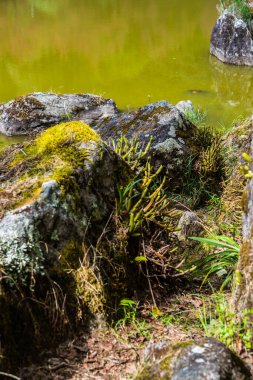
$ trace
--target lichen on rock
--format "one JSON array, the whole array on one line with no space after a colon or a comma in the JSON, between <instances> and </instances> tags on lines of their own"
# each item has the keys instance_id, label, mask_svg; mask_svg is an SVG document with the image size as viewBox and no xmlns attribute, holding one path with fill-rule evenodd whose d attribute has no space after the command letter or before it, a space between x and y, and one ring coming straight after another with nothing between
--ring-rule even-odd
<instances>
[{"instance_id":1,"label":"lichen on rock","mask_svg":"<svg viewBox=\"0 0 253 380\"><path fill-rule=\"evenodd\" d=\"M111 150L103 144L99 136L90 127L79 121L56 125L40 135L34 141L27 143L20 149L16 149L15 153L11 155L10 160L6 165L5 170L11 173L7 181L2 182L0 190L0 196L7 191L13 191L9 201L4 205L0 222L0 267L7 277L18 279L22 282L26 281L27 277L33 278L38 272L42 274L45 261L57 260L57 251L71 239L81 240L90 220L102 221L112 206L114 190L113 175L118 170L117 165L118 160ZM109 169L110 179L105 175ZM98 184L96 180L103 180Z\"/></svg>"},{"instance_id":2,"label":"lichen on rock","mask_svg":"<svg viewBox=\"0 0 253 380\"><path fill-rule=\"evenodd\" d=\"M249 371L240 359L223 344L215 339L203 339L198 342L183 342L176 344L172 347L165 342L161 342L151 345L147 351L144 364L135 380L156 380L160 379L173 380L200 380L204 379L209 380L224 380L228 379L233 380L250 380L251 376Z\"/></svg>"},{"instance_id":3,"label":"lichen on rock","mask_svg":"<svg viewBox=\"0 0 253 380\"><path fill-rule=\"evenodd\" d=\"M0 133L10 136L19 135L26 135L46 129L60 122L76 120L80 120L92 126L102 120L114 115L118 112L116 105L111 99L105 99L99 96L90 94L59 94L37 92L19 97L6 103L0 105Z\"/></svg>"},{"instance_id":4,"label":"lichen on rock","mask_svg":"<svg viewBox=\"0 0 253 380\"><path fill-rule=\"evenodd\" d=\"M215 56L220 60L226 63L238 65L242 65L253 66L253 53L252 48L253 42L250 30L246 22L238 18L230 12L226 12L220 16L215 25L212 32L210 47L210 53Z\"/></svg>"}]
</instances>

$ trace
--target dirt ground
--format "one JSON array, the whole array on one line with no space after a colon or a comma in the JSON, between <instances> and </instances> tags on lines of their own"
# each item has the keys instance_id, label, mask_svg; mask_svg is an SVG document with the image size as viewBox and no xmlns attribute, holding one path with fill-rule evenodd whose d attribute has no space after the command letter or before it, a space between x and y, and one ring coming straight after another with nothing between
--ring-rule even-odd
<instances>
[{"instance_id":1,"label":"dirt ground","mask_svg":"<svg viewBox=\"0 0 253 380\"><path fill-rule=\"evenodd\" d=\"M40 365L34 365L23 369L20 375L22 380L30 380L34 379L39 380L84 380L89 379L118 380L131 379L133 375L141 364L144 354L144 350L151 344L160 340L165 340L174 344L175 342L192 340L204 333L199 326L191 322L197 318L192 311L194 307L201 305L201 299L198 295L182 295L169 300L159 307L159 311L153 308L151 304L148 300L138 311L138 316L133 320L131 324L121 325L114 328L102 324L88 332L81 333L72 340L61 344L55 352L46 352L47 359Z\"/></svg>"},{"instance_id":2,"label":"dirt ground","mask_svg":"<svg viewBox=\"0 0 253 380\"><path fill-rule=\"evenodd\" d=\"M88 332L81 332L71 340L64 342L54 351L43 352L44 359L40 365L36 364L22 369L19 379L26 380L103 380L124 380L131 379L141 365L148 346L155 342L163 340L173 344L177 342L193 340L205 335L197 316L198 310L202 308L203 300L203 294L190 294L185 292L168 299L159 301L159 309L152 307L151 301L147 299L143 305L138 307L138 314L133 314L130 325L123 322L114 328L102 322ZM253 354L245 353L243 348L239 354L253 370Z\"/></svg>"}]
</instances>

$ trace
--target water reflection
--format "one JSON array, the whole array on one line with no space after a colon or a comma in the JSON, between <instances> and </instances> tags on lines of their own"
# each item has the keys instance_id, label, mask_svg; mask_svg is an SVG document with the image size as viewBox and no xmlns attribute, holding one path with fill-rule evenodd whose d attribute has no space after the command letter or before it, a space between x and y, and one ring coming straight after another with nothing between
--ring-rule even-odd
<instances>
[{"instance_id":1,"label":"water reflection","mask_svg":"<svg viewBox=\"0 0 253 380\"><path fill-rule=\"evenodd\" d=\"M221 69L217 69L215 63L209 61L209 42L211 31L217 16L216 5L218 0L155 0L12 0L0 1L0 35L5 37L1 39L0 50L0 103L9 100L17 96L35 91L72 92L89 92L113 98L121 109L132 108L163 99L175 103L186 98L207 111L211 123L229 125L238 113L248 115L251 100L252 80L248 71L237 67L233 69L226 65L220 64ZM229 83L231 72L239 78L233 80L233 85ZM248 97L243 93L246 81Z\"/></svg>"},{"instance_id":2,"label":"water reflection","mask_svg":"<svg viewBox=\"0 0 253 380\"><path fill-rule=\"evenodd\" d=\"M35 12L40 12L49 15L55 15L57 12L60 6L60 1L58 0L28 0L29 5L30 3L31 16L33 17L35 16Z\"/></svg>"},{"instance_id":3,"label":"water reflection","mask_svg":"<svg viewBox=\"0 0 253 380\"><path fill-rule=\"evenodd\" d=\"M243 111L243 116L249 116L253 114L253 68L249 67L237 67L233 65L228 65L221 62L214 57L210 57L210 62L212 77L212 86L213 90L216 95L218 102L223 105L224 108L231 108L233 114L237 113L237 117L241 117L240 116ZM238 95L238 89L240 89L240 93Z\"/></svg>"}]
</instances>

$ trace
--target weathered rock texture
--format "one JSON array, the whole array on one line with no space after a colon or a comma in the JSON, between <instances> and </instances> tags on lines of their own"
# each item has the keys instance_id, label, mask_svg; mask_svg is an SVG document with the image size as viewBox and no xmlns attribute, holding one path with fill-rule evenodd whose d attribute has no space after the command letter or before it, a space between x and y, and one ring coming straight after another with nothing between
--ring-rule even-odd
<instances>
[{"instance_id":1,"label":"weathered rock texture","mask_svg":"<svg viewBox=\"0 0 253 380\"><path fill-rule=\"evenodd\" d=\"M179 103L178 108L165 101L157 102L129 112L120 113L112 100L104 99L98 96L87 94L69 94L61 95L45 93L34 93L13 100L0 106L0 132L9 135L23 135L40 131L63 121L80 120L93 127L105 141L125 135L128 139L138 137L142 147L148 144L152 136L150 153L153 158L153 166L158 167L162 164L173 178L183 172L185 161L191 156L197 156L199 149L195 136L196 128L185 116L181 110L192 109L192 105L189 101Z\"/></svg>"},{"instance_id":2,"label":"weathered rock texture","mask_svg":"<svg viewBox=\"0 0 253 380\"><path fill-rule=\"evenodd\" d=\"M224 136L223 141L228 149L227 160L228 170L231 171L223 191L222 198L222 207L219 218L220 224L227 223L232 223L230 224L240 226L242 222L242 191L246 184L246 179L242 171L242 162L243 164L242 154L245 153L250 154L250 150L253 127L253 120L248 119L235 126Z\"/></svg>"},{"instance_id":3,"label":"weathered rock texture","mask_svg":"<svg viewBox=\"0 0 253 380\"><path fill-rule=\"evenodd\" d=\"M183 100L179 102L175 105L178 110L183 113L188 112L194 112L194 108L193 103L189 100Z\"/></svg>"},{"instance_id":4,"label":"weathered rock texture","mask_svg":"<svg viewBox=\"0 0 253 380\"><path fill-rule=\"evenodd\" d=\"M27 135L33 132L42 130L64 121L73 120L80 120L91 126L93 126L102 120L117 114L117 108L115 104L112 100L103 98L99 96L88 94L65 94L61 95L48 93L42 93L38 92L17 98L6 103L0 105L0 133L10 136L19 135Z\"/></svg>"},{"instance_id":5,"label":"weathered rock texture","mask_svg":"<svg viewBox=\"0 0 253 380\"><path fill-rule=\"evenodd\" d=\"M247 315L249 320L249 322L253 322L253 179L251 179L245 189L243 195L243 206L242 229L243 239L239 257L239 262L236 270L235 281L235 287L233 301L234 307L237 312L239 317L243 318L243 312L248 311ZM253 144L252 142L251 151L251 155L253 151Z\"/></svg>"},{"instance_id":6,"label":"weathered rock texture","mask_svg":"<svg viewBox=\"0 0 253 380\"><path fill-rule=\"evenodd\" d=\"M10 180L0 188L0 199L8 191L11 198L11 188L15 193L18 187L27 191L23 186L32 186L29 196L22 199L22 192L19 195L21 206L15 207L4 215L0 220L0 267L6 274L17 280L25 281L28 275L34 275L38 272L43 272L43 268L59 258L61 249L71 241L83 241L88 226L95 226L88 231L99 234L106 219L110 214L114 206L115 196L114 188L123 166L117 155L99 139L95 132L87 142L65 141L65 146L61 147L59 152L55 149L53 162L47 157L47 153L41 152L41 166L46 166L43 173L36 166L32 169L36 172L35 187L32 178L28 178L24 181L14 175L14 181ZM74 167L69 167L69 161L63 161L68 145L73 149L74 145L78 155L70 159ZM46 148L50 156L51 141L57 138L56 134L50 134L50 128L47 132ZM84 157L82 164L78 161L83 153ZM38 164L35 156L29 159ZM42 142L40 137L38 147L40 150ZM17 167L22 165L18 162ZM9 208L13 207L10 203Z\"/></svg>"},{"instance_id":7,"label":"weathered rock texture","mask_svg":"<svg viewBox=\"0 0 253 380\"><path fill-rule=\"evenodd\" d=\"M123 135L129 138L137 137L142 145L146 146L152 137L150 152L154 159L153 163L157 166L162 164L171 174L175 173L178 179L180 175L184 170L184 162L192 155L196 155L199 150L199 146L197 145L195 136L196 128L175 106L165 101L161 101L129 112L121 113L97 125L95 128L104 140L114 139Z\"/></svg>"},{"instance_id":8,"label":"weathered rock texture","mask_svg":"<svg viewBox=\"0 0 253 380\"><path fill-rule=\"evenodd\" d=\"M128 173L128 167L100 138L90 127L81 122L70 122L54 126L32 141L23 145L22 149L17 147L12 147L0 157L2 165L0 170L5 171L4 179L0 180L0 202L2 206L0 212L0 307L1 311L0 328L0 368L16 365L18 360L26 360L37 345L52 344L55 338L69 330L69 319L72 325L76 323L77 315L82 316L84 321L92 311L87 303L93 299L97 308L101 307L99 302L104 294L102 286L94 272L87 256L84 264L84 246L88 249L92 243L96 244L115 206L115 184L121 182L122 176ZM77 307L78 293L82 299Z\"/></svg>"},{"instance_id":9,"label":"weathered rock texture","mask_svg":"<svg viewBox=\"0 0 253 380\"><path fill-rule=\"evenodd\" d=\"M198 217L196 213L189 211L185 211L180 218L177 228L178 227L179 231L176 234L179 241L184 242L188 244L194 245L197 244L193 241L189 241L189 237L195 236L199 236L203 233L204 227L204 225L200 218Z\"/></svg>"},{"instance_id":10,"label":"weathered rock texture","mask_svg":"<svg viewBox=\"0 0 253 380\"><path fill-rule=\"evenodd\" d=\"M211 37L210 53L215 56L220 60L226 63L238 65L242 65L253 66L253 43L251 33L247 25L243 20L236 18L233 14L229 13L224 13L217 21L213 29Z\"/></svg>"},{"instance_id":11,"label":"weathered rock texture","mask_svg":"<svg viewBox=\"0 0 253 380\"><path fill-rule=\"evenodd\" d=\"M143 370L137 375L136 380L154 380L158 379L175 380L251 380L250 373L241 360L237 357L223 344L213 339L206 339L199 343L182 343L173 347L169 347L164 341L157 344L150 351L146 359Z\"/></svg>"}]
</instances>

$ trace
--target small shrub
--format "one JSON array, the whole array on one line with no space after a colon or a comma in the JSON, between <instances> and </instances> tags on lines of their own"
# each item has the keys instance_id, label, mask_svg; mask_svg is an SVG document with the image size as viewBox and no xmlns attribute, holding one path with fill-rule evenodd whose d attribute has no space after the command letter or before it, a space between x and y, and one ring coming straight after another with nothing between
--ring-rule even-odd
<instances>
[{"instance_id":1,"label":"small shrub","mask_svg":"<svg viewBox=\"0 0 253 380\"><path fill-rule=\"evenodd\" d=\"M251 17L251 11L248 3L247 0L220 0L218 8L220 13L221 14L222 14L227 11L233 14L235 17L243 19L246 23L248 23Z\"/></svg>"},{"instance_id":2,"label":"small shrub","mask_svg":"<svg viewBox=\"0 0 253 380\"><path fill-rule=\"evenodd\" d=\"M189 265L192 271L192 275L201 277L205 276L202 283L203 285L211 275L215 274L221 277L226 276L221 286L221 290L231 281L233 274L235 265L238 261L240 247L238 243L231 238L226 236L217 236L213 238L190 237L190 239L197 241L209 247L214 247L214 251L211 253L205 254L203 258L196 260Z\"/></svg>"},{"instance_id":3,"label":"small shrub","mask_svg":"<svg viewBox=\"0 0 253 380\"><path fill-rule=\"evenodd\" d=\"M210 127L204 125L197 128L195 137L200 149L198 156L192 156L188 159L188 163L185 167L183 186L181 193L186 195L191 194L191 200L190 207L196 207L205 205L214 196L218 196L222 190L224 181L230 176L232 169L232 159L231 154L224 143L222 134Z\"/></svg>"},{"instance_id":4,"label":"small shrub","mask_svg":"<svg viewBox=\"0 0 253 380\"><path fill-rule=\"evenodd\" d=\"M253 336L252 331L253 323L249 320L253 313L253 310L245 310L243 313L243 318L240 322L237 318L235 314L232 310L224 294L222 293L216 293L209 300L203 299L203 307L197 312L197 316L205 332L206 336L218 339L230 348L235 351L237 350L237 345L241 343L246 349L252 349L252 340Z\"/></svg>"},{"instance_id":5,"label":"small shrub","mask_svg":"<svg viewBox=\"0 0 253 380\"><path fill-rule=\"evenodd\" d=\"M200 109L199 108L195 108L193 110L189 109L186 109L184 112L185 115L188 120L193 124L197 126L203 125L205 122L207 114Z\"/></svg>"}]
</instances>

